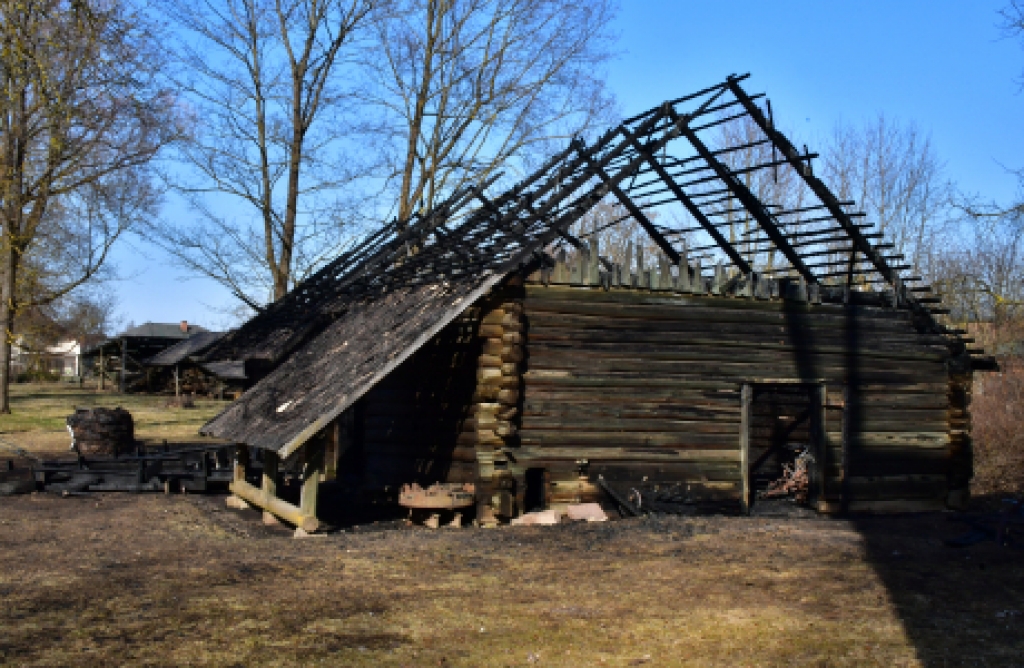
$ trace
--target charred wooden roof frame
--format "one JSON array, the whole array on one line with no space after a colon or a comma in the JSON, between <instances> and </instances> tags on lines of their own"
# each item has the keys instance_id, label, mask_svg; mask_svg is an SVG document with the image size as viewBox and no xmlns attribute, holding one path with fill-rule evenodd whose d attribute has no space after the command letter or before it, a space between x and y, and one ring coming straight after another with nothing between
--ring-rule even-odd
<instances>
[{"instance_id":1,"label":"charred wooden roof frame","mask_svg":"<svg viewBox=\"0 0 1024 668\"><path fill-rule=\"evenodd\" d=\"M554 247L565 242L580 248L581 242L568 228L606 197L614 197L639 223L675 266L688 266L686 243L675 245L670 240L698 230L714 242L702 249L719 249L722 258L713 272L720 277L722 263L730 264L742 275L790 276L812 285L843 277L847 292L853 284L887 284L896 303L920 314L933 332L957 341L958 331L945 328L933 315L943 311L929 306L904 285L919 278L900 276L910 266L895 264L871 240L883 238L879 232L865 232L852 213L811 170L811 154L801 153L760 108L740 84L748 75L742 75L661 105L621 123L588 146L578 138L521 182L495 196L484 194L501 176L456 191L434 208L403 221L390 222L327 265L206 352L204 360L263 360L273 367L350 312L359 311L399 291L410 294L423 286L442 286L458 298L421 307L438 311L412 336L382 352L388 363L371 375L378 379L422 345L424 335L438 331L507 273L534 263L551 266ZM792 167L815 200L787 211L778 203L762 202L736 175L787 166ZM744 146L713 149L699 134L742 118L750 118L763 135L745 146L772 145L773 160L752 166L730 166L727 157ZM279 453L285 457L372 386L364 368L357 387L312 421L307 417ZM654 224L647 211L670 202L681 204L697 226L675 228ZM719 218L738 211L756 225L739 243L747 253L723 235ZM780 253L786 260L758 271L750 260L753 247ZM204 432L231 438L235 430L224 426L228 410L204 428ZM650 201L651 194L671 193L669 200ZM287 384L284 376L266 381Z\"/></svg>"}]
</instances>

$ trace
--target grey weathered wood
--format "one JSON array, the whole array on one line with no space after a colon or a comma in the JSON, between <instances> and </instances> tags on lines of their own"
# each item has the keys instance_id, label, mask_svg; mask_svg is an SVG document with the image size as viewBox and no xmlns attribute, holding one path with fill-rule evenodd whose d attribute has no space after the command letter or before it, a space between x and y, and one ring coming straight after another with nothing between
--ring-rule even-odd
<instances>
[{"instance_id":1,"label":"grey weathered wood","mask_svg":"<svg viewBox=\"0 0 1024 668\"><path fill-rule=\"evenodd\" d=\"M751 501L750 472L750 439L749 426L752 397L752 385L744 384L741 391L741 405L739 431L739 437L740 463L742 479L742 486L741 507L744 514L749 514Z\"/></svg>"}]
</instances>

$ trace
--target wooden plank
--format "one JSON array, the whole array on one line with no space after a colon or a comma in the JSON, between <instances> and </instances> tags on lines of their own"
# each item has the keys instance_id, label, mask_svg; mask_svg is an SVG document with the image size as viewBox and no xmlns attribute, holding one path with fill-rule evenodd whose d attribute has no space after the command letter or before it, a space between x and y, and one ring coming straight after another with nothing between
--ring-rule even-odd
<instances>
[{"instance_id":1,"label":"wooden plank","mask_svg":"<svg viewBox=\"0 0 1024 668\"><path fill-rule=\"evenodd\" d=\"M275 452L267 450L263 450L263 469L261 487L262 494L266 498L273 498L277 496L277 480L279 464L279 458ZM270 511L264 509L264 521L272 520L273 516Z\"/></svg>"},{"instance_id":2,"label":"wooden plank","mask_svg":"<svg viewBox=\"0 0 1024 668\"><path fill-rule=\"evenodd\" d=\"M739 435L740 465L742 478L741 500L741 509L744 514L749 514L751 497L750 476L750 437L749 424L753 391L750 384L744 384L741 391L741 405Z\"/></svg>"},{"instance_id":3,"label":"wooden plank","mask_svg":"<svg viewBox=\"0 0 1024 668\"><path fill-rule=\"evenodd\" d=\"M318 491L323 469L323 447L315 438L305 446L305 452L302 470L302 484L300 494L300 503L299 508L301 513L305 516L316 518L317 512Z\"/></svg>"}]
</instances>

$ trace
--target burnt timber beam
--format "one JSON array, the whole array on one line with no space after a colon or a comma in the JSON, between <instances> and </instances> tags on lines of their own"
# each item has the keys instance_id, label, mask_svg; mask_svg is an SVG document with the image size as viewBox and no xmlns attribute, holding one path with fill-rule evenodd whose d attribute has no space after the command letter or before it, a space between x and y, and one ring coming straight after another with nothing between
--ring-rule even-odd
<instances>
[{"instance_id":1,"label":"burnt timber beam","mask_svg":"<svg viewBox=\"0 0 1024 668\"><path fill-rule=\"evenodd\" d=\"M549 242L563 229L581 216L611 191L611 186L616 186L639 167L644 161L643 156L637 156L606 181L602 182L595 190L579 199L569 210L561 215L551 226L548 234L540 236L534 245L541 246ZM679 129L670 126L659 139L650 142L650 150L655 152L680 135ZM629 145L629 141L623 141L605 155L596 163L602 168L624 152ZM638 132L654 124L662 117L656 114L638 128ZM597 147L588 148L582 147L579 152L590 157ZM608 134L609 138L619 131L616 129Z\"/></svg>"},{"instance_id":2,"label":"burnt timber beam","mask_svg":"<svg viewBox=\"0 0 1024 668\"><path fill-rule=\"evenodd\" d=\"M539 235L531 246L531 252L549 243L563 230L601 200L610 190L609 184L617 185L636 169L644 161L639 157L634 158L615 175L587 194L582 196L553 222L549 224L547 233ZM612 137L617 133L617 129L608 132L599 140L599 144L589 148L585 147L577 148L578 160L585 162L583 156L593 157L593 153L598 149L610 143ZM625 140L612 148L595 163L603 168L625 152L629 144ZM679 135L678 129L671 128L653 143L653 150L657 150ZM638 127L638 131L645 132L662 118L660 114L655 114ZM593 175L591 170L577 177L569 189L574 191ZM539 213L547 214L553 206L547 201Z\"/></svg>"},{"instance_id":3,"label":"burnt timber beam","mask_svg":"<svg viewBox=\"0 0 1024 668\"><path fill-rule=\"evenodd\" d=\"M599 178L604 182L619 201L624 206L634 219L638 221L642 227L674 264L678 264L681 259L680 255L640 209L620 187L617 183L612 182L607 172L588 155L581 152Z\"/></svg>"},{"instance_id":4,"label":"burnt timber beam","mask_svg":"<svg viewBox=\"0 0 1024 668\"><path fill-rule=\"evenodd\" d=\"M772 140L795 170L803 179L853 241L857 248L871 263L877 272L891 284L895 285L900 281L897 273L873 247L862 234L849 215L842 208L842 203L821 180L804 168L802 156L786 136L776 130L749 96L740 86L738 80L731 77L726 81L734 96L741 102L749 115L765 134Z\"/></svg>"},{"instance_id":5,"label":"burnt timber beam","mask_svg":"<svg viewBox=\"0 0 1024 668\"><path fill-rule=\"evenodd\" d=\"M667 113L672 117L680 131L697 151L712 166L719 177L759 224L778 249L786 258L794 269L809 282L814 283L818 282L817 278L804 263L798 253L790 246L788 241L772 219L772 215L754 194L740 181L732 173L725 165L719 162L685 121L673 109L667 108Z\"/></svg>"},{"instance_id":6,"label":"burnt timber beam","mask_svg":"<svg viewBox=\"0 0 1024 668\"><path fill-rule=\"evenodd\" d=\"M570 233L566 230L560 228L556 228L560 237L567 241L571 245L578 249L584 249L585 245L580 239ZM528 200L525 204L526 209L538 220L543 220ZM606 258L600 256L598 258L606 270L612 270L612 262Z\"/></svg>"},{"instance_id":7,"label":"burnt timber beam","mask_svg":"<svg viewBox=\"0 0 1024 668\"><path fill-rule=\"evenodd\" d=\"M721 233L714 224L710 222L701 209L697 207L685 192L679 187L660 163L643 147L638 139L623 126L621 131L637 151L667 185L674 195L727 255L742 273L746 274L751 272L751 267L732 245Z\"/></svg>"}]
</instances>

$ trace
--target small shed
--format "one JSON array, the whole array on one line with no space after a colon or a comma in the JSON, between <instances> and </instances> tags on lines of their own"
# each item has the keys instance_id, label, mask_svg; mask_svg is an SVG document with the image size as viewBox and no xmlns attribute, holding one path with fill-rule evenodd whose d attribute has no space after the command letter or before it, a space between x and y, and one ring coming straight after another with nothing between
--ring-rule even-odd
<instances>
[{"instance_id":1,"label":"small shed","mask_svg":"<svg viewBox=\"0 0 1024 668\"><path fill-rule=\"evenodd\" d=\"M157 372L149 378L150 388L172 386L177 397L183 390L187 392L212 394L213 392L222 393L227 384L239 385L245 380L236 378L236 374L226 373L220 368L224 365L201 365L197 360L202 354L224 336L226 332L198 331L187 338L176 343L144 361L143 365L146 369Z\"/></svg>"},{"instance_id":2,"label":"small shed","mask_svg":"<svg viewBox=\"0 0 1024 668\"><path fill-rule=\"evenodd\" d=\"M149 322L129 328L121 333L85 350L82 354L84 369L94 368L103 384L108 376L116 377L119 391L126 391L130 379L142 376L145 371L145 361L168 348L196 334L208 331L200 326L181 321L180 323L155 323Z\"/></svg>"},{"instance_id":3,"label":"small shed","mask_svg":"<svg viewBox=\"0 0 1024 668\"><path fill-rule=\"evenodd\" d=\"M595 500L625 509L715 506L748 513L772 483L799 466L806 477L804 504L821 512L926 510L964 504L972 475L969 403L973 371L994 365L958 330L943 323L941 301L849 201L841 201L813 171L813 155L799 150L775 127L768 109L733 78L627 120L588 145L577 139L522 181L494 194L494 178L458 191L428 212L386 225L211 348L204 357L261 369L261 379L201 431L239 445L234 493L306 529L316 528L317 485L337 474L349 485L394 496L401 484L473 483L478 523L504 522L530 510ZM304 486L297 505L277 497L281 469L298 470ZM607 246L608 232L627 224L643 231L615 249ZM729 143L720 130L731 123L745 123L747 140ZM588 217L599 205L611 205L617 216ZM260 482L247 466L256 458L264 463ZM784 180L791 186L784 192L769 185Z\"/></svg>"}]
</instances>

